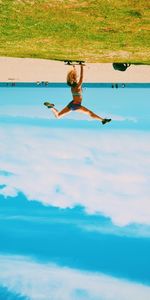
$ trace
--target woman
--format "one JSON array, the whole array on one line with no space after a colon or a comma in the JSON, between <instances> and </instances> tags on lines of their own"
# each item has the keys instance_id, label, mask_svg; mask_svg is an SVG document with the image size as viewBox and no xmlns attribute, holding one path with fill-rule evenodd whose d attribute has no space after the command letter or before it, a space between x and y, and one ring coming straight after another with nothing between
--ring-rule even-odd
<instances>
[{"instance_id":1,"label":"woman","mask_svg":"<svg viewBox=\"0 0 150 300\"><path fill-rule=\"evenodd\" d=\"M55 105L48 102L44 102L44 105L51 109L56 118L61 118L63 117L72 111L78 110L77 111L88 115L92 118L98 120L102 122L102 124L106 124L106 123L111 121L111 119L109 119L103 118L97 115L85 107L81 105L82 99L82 92L83 72L83 64L81 64L80 67L80 78L78 82L77 78L77 74L75 66L72 67L74 68L70 71L69 72L67 76L67 83L71 88L73 99L65 108L60 111L59 111L53 106Z\"/></svg>"}]
</instances>

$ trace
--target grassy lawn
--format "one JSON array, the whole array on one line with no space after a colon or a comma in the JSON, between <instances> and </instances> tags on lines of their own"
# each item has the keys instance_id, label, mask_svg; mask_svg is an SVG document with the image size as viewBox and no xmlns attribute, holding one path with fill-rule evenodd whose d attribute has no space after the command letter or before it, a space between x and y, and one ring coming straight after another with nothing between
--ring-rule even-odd
<instances>
[{"instance_id":1,"label":"grassy lawn","mask_svg":"<svg viewBox=\"0 0 150 300\"><path fill-rule=\"evenodd\" d=\"M70 59L85 60L88 62L117 62L150 63L150 21L150 1L142 0L49 0L0 0L0 56L24 57L63 60Z\"/></svg>"}]
</instances>

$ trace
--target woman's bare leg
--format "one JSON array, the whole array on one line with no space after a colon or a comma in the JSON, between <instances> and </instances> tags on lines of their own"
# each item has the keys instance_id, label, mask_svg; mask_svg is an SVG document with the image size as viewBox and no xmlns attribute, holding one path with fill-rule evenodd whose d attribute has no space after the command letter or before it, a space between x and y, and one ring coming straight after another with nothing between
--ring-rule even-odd
<instances>
[{"instance_id":1,"label":"woman's bare leg","mask_svg":"<svg viewBox=\"0 0 150 300\"><path fill-rule=\"evenodd\" d=\"M102 121L105 119L97 115L90 110L83 106L81 106L77 111L88 115L92 118L97 120Z\"/></svg>"},{"instance_id":2,"label":"woman's bare leg","mask_svg":"<svg viewBox=\"0 0 150 300\"><path fill-rule=\"evenodd\" d=\"M71 110L71 109L66 106L65 108L60 111L59 111L54 107L52 107L50 108L55 117L59 119L63 117L72 111Z\"/></svg>"}]
</instances>

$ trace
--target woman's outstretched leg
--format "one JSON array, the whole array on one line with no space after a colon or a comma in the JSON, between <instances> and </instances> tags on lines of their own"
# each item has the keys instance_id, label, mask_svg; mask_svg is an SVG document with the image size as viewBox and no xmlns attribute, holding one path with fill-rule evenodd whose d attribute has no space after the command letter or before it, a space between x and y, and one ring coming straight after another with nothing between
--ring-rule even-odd
<instances>
[{"instance_id":1,"label":"woman's outstretched leg","mask_svg":"<svg viewBox=\"0 0 150 300\"><path fill-rule=\"evenodd\" d=\"M99 116L90 110L83 106L81 106L78 110L78 112L80 112L88 115L92 118L98 120L102 122L102 124L104 124L111 121L111 119L109 119L103 118Z\"/></svg>"},{"instance_id":2,"label":"woman's outstretched leg","mask_svg":"<svg viewBox=\"0 0 150 300\"><path fill-rule=\"evenodd\" d=\"M60 111L59 111L53 106L55 105L48 102L44 102L44 105L48 107L50 109L51 109L52 112L57 119L59 119L71 112L70 107L69 109L67 105L64 109L63 109Z\"/></svg>"}]
</instances>

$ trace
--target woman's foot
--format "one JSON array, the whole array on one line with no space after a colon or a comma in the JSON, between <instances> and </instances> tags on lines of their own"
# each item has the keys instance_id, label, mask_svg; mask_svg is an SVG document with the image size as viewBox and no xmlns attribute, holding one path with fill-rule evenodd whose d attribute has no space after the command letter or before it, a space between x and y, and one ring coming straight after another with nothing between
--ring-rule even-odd
<instances>
[{"instance_id":1,"label":"woman's foot","mask_svg":"<svg viewBox=\"0 0 150 300\"><path fill-rule=\"evenodd\" d=\"M107 119L105 117L102 121L102 123L103 125L111 121L111 119Z\"/></svg>"},{"instance_id":2,"label":"woman's foot","mask_svg":"<svg viewBox=\"0 0 150 300\"><path fill-rule=\"evenodd\" d=\"M54 104L48 102L44 102L44 105L48 107L49 108L55 107L54 106Z\"/></svg>"}]
</instances>

